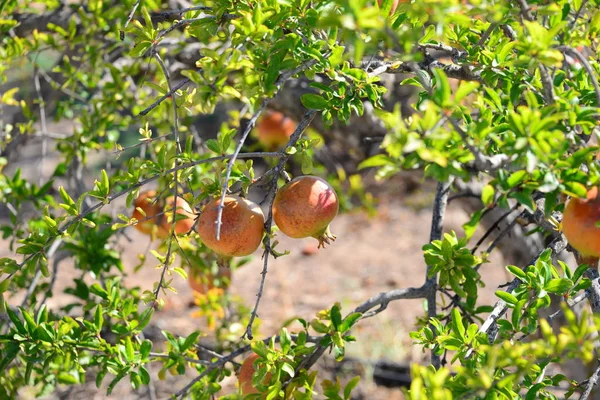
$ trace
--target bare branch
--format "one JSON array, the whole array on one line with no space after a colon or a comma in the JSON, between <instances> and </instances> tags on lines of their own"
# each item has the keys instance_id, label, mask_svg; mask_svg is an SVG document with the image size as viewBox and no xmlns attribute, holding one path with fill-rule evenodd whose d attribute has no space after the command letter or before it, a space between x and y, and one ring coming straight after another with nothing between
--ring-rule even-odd
<instances>
[{"instance_id":1,"label":"bare branch","mask_svg":"<svg viewBox=\"0 0 600 400\"><path fill-rule=\"evenodd\" d=\"M446 64L434 60L417 64L423 70L430 71L434 68L442 69L446 75L450 78L466 81L475 81L482 82L481 73L480 71L481 67L477 67L465 64ZM384 73L393 74L410 74L415 73L414 69L411 65L411 63L383 61L374 60L376 61L365 61L360 64L360 67L372 75L379 75Z\"/></svg>"},{"instance_id":2,"label":"bare branch","mask_svg":"<svg viewBox=\"0 0 600 400\"><path fill-rule=\"evenodd\" d=\"M447 182L439 182L437 186L433 210L430 237L430 242L441 239L443 233L445 213L451 186L454 178L450 178ZM427 307L429 319L436 317L437 313L437 291L435 288L437 285L437 274L430 274L431 267L427 265L426 282L424 286L434 288L428 291L427 298ZM437 369L440 365L440 358L435 353L432 348L431 355L431 364ZM435 331L431 325L433 333Z\"/></svg>"},{"instance_id":3,"label":"bare branch","mask_svg":"<svg viewBox=\"0 0 600 400\"><path fill-rule=\"evenodd\" d=\"M167 93L160 97L149 106L140 112L138 115L144 116L146 115L155 108L168 98L172 96L175 96L175 92L183 87L188 84L192 80L190 78L186 78L177 84L172 87Z\"/></svg>"},{"instance_id":4,"label":"bare branch","mask_svg":"<svg viewBox=\"0 0 600 400\"><path fill-rule=\"evenodd\" d=\"M597 383L600 377L600 365L594 372L592 376L587 380L586 386L584 391L579 398L579 400L587 400L590 396L594 387Z\"/></svg>"}]
</instances>

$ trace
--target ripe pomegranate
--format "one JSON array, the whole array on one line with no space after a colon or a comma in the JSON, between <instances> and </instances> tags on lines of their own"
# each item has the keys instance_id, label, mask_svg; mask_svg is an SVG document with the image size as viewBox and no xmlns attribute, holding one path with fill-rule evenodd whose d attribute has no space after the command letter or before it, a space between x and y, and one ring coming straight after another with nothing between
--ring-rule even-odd
<instances>
[{"instance_id":1,"label":"ripe pomegranate","mask_svg":"<svg viewBox=\"0 0 600 400\"><path fill-rule=\"evenodd\" d=\"M247 357L240 368L238 374L238 378L243 398L252 394L259 394L260 392L257 388L252 385L252 376L256 370L254 366L254 362L260 357L256 353L252 353L251 355ZM262 383L266 383L270 381L271 377L271 373L267 373L263 379Z\"/></svg>"},{"instance_id":2,"label":"ripe pomegranate","mask_svg":"<svg viewBox=\"0 0 600 400\"><path fill-rule=\"evenodd\" d=\"M258 138L261 144L268 150L276 150L281 148L287 144L291 135L292 135L296 128L296 123L281 112L276 111L266 110L257 125L258 134Z\"/></svg>"},{"instance_id":3,"label":"ripe pomegranate","mask_svg":"<svg viewBox=\"0 0 600 400\"><path fill-rule=\"evenodd\" d=\"M220 236L220 240L216 240L216 233L219 198L208 203L200 215L197 228L200 238L205 245L219 255L227 257L236 257L250 255L261 245L264 227L264 216L259 206L250 201L237 196L225 196Z\"/></svg>"},{"instance_id":4,"label":"ripe pomegranate","mask_svg":"<svg viewBox=\"0 0 600 400\"><path fill-rule=\"evenodd\" d=\"M195 215L191 207L187 201L181 197L177 197L176 209L175 213L177 214L186 216L187 218L178 220L175 225L174 233L178 235L185 234L190 231L194 224ZM168 236L170 232L173 219L173 207L175 199L175 196L170 196L165 201L163 218L161 220L159 232L159 237L164 238Z\"/></svg>"},{"instance_id":5,"label":"ripe pomegranate","mask_svg":"<svg viewBox=\"0 0 600 400\"><path fill-rule=\"evenodd\" d=\"M336 236L331 233L329 227L330 222L336 217L339 209L339 200L333 188L323 179L312 176L301 176L294 179L285 185L278 191L273 204L273 218L280 230L289 237L296 238L315 237L319 242L319 248L335 240Z\"/></svg>"},{"instance_id":6,"label":"ripe pomegranate","mask_svg":"<svg viewBox=\"0 0 600 400\"><path fill-rule=\"evenodd\" d=\"M224 267L219 267L218 271L215 275L209 272L204 272L197 269L190 269L188 276L188 282L192 290L201 294L205 294L210 290L216 287L226 290L229 286L231 282L232 273L230 268ZM218 284L216 284L215 280L218 280Z\"/></svg>"},{"instance_id":7,"label":"ripe pomegranate","mask_svg":"<svg viewBox=\"0 0 600 400\"><path fill-rule=\"evenodd\" d=\"M587 199L573 198L568 202L563 215L562 226L563 232L570 245L578 251L582 257L582 262L596 261L600 254L600 228L596 226L600 219L600 199L598 196L598 187L593 187L587 192Z\"/></svg>"},{"instance_id":8,"label":"ripe pomegranate","mask_svg":"<svg viewBox=\"0 0 600 400\"><path fill-rule=\"evenodd\" d=\"M157 219L160 219L156 215L162 213L162 208L158 201L155 201L157 192L153 190L141 193L138 198L134 202L134 210L131 217L139 221L133 226L139 231L148 235L152 234L155 225L158 225ZM143 213L138 210L139 207L143 212Z\"/></svg>"}]
</instances>

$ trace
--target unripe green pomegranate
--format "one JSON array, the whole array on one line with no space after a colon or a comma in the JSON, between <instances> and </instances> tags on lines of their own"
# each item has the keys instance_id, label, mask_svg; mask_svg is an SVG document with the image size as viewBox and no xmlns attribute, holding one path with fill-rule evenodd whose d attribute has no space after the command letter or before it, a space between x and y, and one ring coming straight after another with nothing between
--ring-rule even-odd
<instances>
[{"instance_id":1,"label":"unripe green pomegranate","mask_svg":"<svg viewBox=\"0 0 600 400\"><path fill-rule=\"evenodd\" d=\"M280 230L289 237L296 238L315 237L319 242L319 248L335 240L336 236L330 232L329 224L337 215L339 208L339 201L334 189L322 178L311 176L301 176L294 179L285 185L278 191L273 204L273 218Z\"/></svg>"}]
</instances>

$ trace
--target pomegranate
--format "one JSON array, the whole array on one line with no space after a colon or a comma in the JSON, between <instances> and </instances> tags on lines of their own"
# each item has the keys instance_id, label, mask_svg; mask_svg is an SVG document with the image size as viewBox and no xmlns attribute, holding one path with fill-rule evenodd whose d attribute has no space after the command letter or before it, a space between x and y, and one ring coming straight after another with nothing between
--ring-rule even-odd
<instances>
[{"instance_id":1,"label":"pomegranate","mask_svg":"<svg viewBox=\"0 0 600 400\"><path fill-rule=\"evenodd\" d=\"M289 237L296 238L315 237L319 242L318 248L324 247L337 237L330 232L329 224L336 216L339 209L339 200L333 188L323 179L312 176L301 176L294 179L285 185L277 192L273 205L273 218L280 230Z\"/></svg>"},{"instance_id":2,"label":"pomegranate","mask_svg":"<svg viewBox=\"0 0 600 400\"><path fill-rule=\"evenodd\" d=\"M600 228L596 225L600 220L600 199L598 196L598 187L593 187L587 192L587 199L573 198L568 202L563 215L562 226L563 232L570 245L578 251L582 257L583 262L596 261L600 254Z\"/></svg>"},{"instance_id":3,"label":"pomegranate","mask_svg":"<svg viewBox=\"0 0 600 400\"><path fill-rule=\"evenodd\" d=\"M266 110L257 125L259 142L268 150L276 150L281 148L287 144L291 135L292 135L296 128L295 122L280 112L276 111Z\"/></svg>"},{"instance_id":4,"label":"pomegranate","mask_svg":"<svg viewBox=\"0 0 600 400\"><path fill-rule=\"evenodd\" d=\"M178 195L177 200L175 213L187 217L184 219L179 219L175 225L175 234L179 235L188 233L192 228L194 224L195 215L191 207L187 201ZM159 237L165 238L169 235L173 219L173 207L175 199L175 196L170 196L165 200L164 213L160 224Z\"/></svg>"},{"instance_id":5,"label":"pomegranate","mask_svg":"<svg viewBox=\"0 0 600 400\"><path fill-rule=\"evenodd\" d=\"M253 353L249 356L248 356L242 364L238 373L238 378L242 395L243 397L248 396L252 394L257 394L261 393L257 388L252 385L252 377L255 371L254 362L260 357L255 353ZM271 378L271 372L267 373L261 383L268 383Z\"/></svg>"},{"instance_id":6,"label":"pomegranate","mask_svg":"<svg viewBox=\"0 0 600 400\"><path fill-rule=\"evenodd\" d=\"M216 240L216 231L219 199L215 199L208 203L199 217L197 230L201 240L205 245L219 255L227 257L237 257L252 254L261 244L264 228L264 216L259 206L250 201L237 196L225 196L220 235L220 240Z\"/></svg>"},{"instance_id":7,"label":"pomegranate","mask_svg":"<svg viewBox=\"0 0 600 400\"><path fill-rule=\"evenodd\" d=\"M231 282L232 273L230 268L224 267L219 267L218 271L216 274L206 271L201 271L196 268L190 269L188 276L188 282L192 290L201 294L205 294L210 290L216 287L226 290L229 286ZM218 283L214 282L218 280Z\"/></svg>"},{"instance_id":8,"label":"pomegranate","mask_svg":"<svg viewBox=\"0 0 600 400\"><path fill-rule=\"evenodd\" d=\"M162 212L162 208L156 199L157 192L153 190L141 193L138 198L134 202L134 210L131 217L134 218L139 222L133 226L139 231L148 235L152 234L154 227L158 224L157 221L160 217L155 217ZM142 214L138 208L144 211Z\"/></svg>"}]
</instances>

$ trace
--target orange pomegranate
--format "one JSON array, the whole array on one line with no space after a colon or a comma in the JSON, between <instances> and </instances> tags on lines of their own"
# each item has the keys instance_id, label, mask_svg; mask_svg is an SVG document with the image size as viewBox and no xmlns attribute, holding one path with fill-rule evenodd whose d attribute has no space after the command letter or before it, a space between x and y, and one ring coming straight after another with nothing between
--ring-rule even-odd
<instances>
[{"instance_id":1,"label":"orange pomegranate","mask_svg":"<svg viewBox=\"0 0 600 400\"><path fill-rule=\"evenodd\" d=\"M277 192L273 205L273 218L280 230L289 237L296 238L315 237L319 242L319 248L335 240L336 236L330 232L329 224L337 215L339 208L339 201L334 189L322 178L311 176L301 176L294 179L285 185Z\"/></svg>"},{"instance_id":2,"label":"orange pomegranate","mask_svg":"<svg viewBox=\"0 0 600 400\"><path fill-rule=\"evenodd\" d=\"M600 257L600 229L597 225L600 220L600 199L598 196L598 187L593 187L588 191L586 199L573 198L568 202L563 215L562 226L563 232L570 245L578 251L584 260Z\"/></svg>"},{"instance_id":3,"label":"orange pomegranate","mask_svg":"<svg viewBox=\"0 0 600 400\"><path fill-rule=\"evenodd\" d=\"M195 215L191 207L187 201L181 197L178 196L176 200L176 208L175 213L187 217L184 219L179 219L175 225L175 234L179 235L188 233L194 225ZM163 217L160 224L159 236L163 238L168 236L171 229L173 218L173 208L175 200L175 196L170 196L165 201Z\"/></svg>"},{"instance_id":4,"label":"orange pomegranate","mask_svg":"<svg viewBox=\"0 0 600 400\"><path fill-rule=\"evenodd\" d=\"M197 228L200 238L205 245L219 255L227 257L239 257L251 254L261 245L264 227L264 214L258 205L250 201L237 196L225 196L220 235L220 240L216 240L216 233L218 209L220 198L215 199L208 203L200 215Z\"/></svg>"},{"instance_id":5,"label":"orange pomegranate","mask_svg":"<svg viewBox=\"0 0 600 400\"><path fill-rule=\"evenodd\" d=\"M145 234L151 234L155 225L159 225L157 221L160 217L155 216L162 212L162 208L158 201L156 201L157 192L153 190L141 193L138 198L134 202L134 210L132 216L134 218L139 222L133 226L139 231Z\"/></svg>"},{"instance_id":6,"label":"orange pomegranate","mask_svg":"<svg viewBox=\"0 0 600 400\"><path fill-rule=\"evenodd\" d=\"M188 274L188 282L192 290L201 294L205 294L210 290L216 287L219 287L226 290L230 285L232 274L231 269L226 267L219 267L218 272L215 274L208 272L203 273L197 269L191 269ZM214 281L218 280L218 284Z\"/></svg>"},{"instance_id":7,"label":"orange pomegranate","mask_svg":"<svg viewBox=\"0 0 600 400\"><path fill-rule=\"evenodd\" d=\"M256 353L252 353L251 355L246 358L239 370L238 374L238 378L242 394L244 397L253 394L259 394L260 392L257 388L252 385L252 377L257 368L254 367L254 363L259 357ZM267 373L264 378L262 382L266 384L270 381L271 377L271 373Z\"/></svg>"},{"instance_id":8,"label":"orange pomegranate","mask_svg":"<svg viewBox=\"0 0 600 400\"><path fill-rule=\"evenodd\" d=\"M257 124L258 138L261 144L270 150L276 150L281 148L287 144L291 135L293 134L296 128L296 123L282 113L277 111L267 110Z\"/></svg>"}]
</instances>

